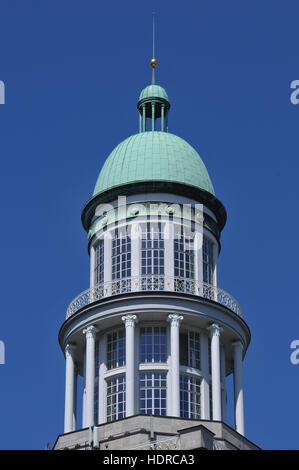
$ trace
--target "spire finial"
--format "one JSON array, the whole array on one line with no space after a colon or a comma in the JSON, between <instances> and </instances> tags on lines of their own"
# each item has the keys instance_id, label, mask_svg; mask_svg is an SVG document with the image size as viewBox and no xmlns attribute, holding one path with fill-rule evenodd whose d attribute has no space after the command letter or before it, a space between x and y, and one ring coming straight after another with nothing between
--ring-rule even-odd
<instances>
[{"instance_id":1,"label":"spire finial","mask_svg":"<svg viewBox=\"0 0 299 470\"><path fill-rule=\"evenodd\" d=\"M155 85L155 69L157 65L158 62L157 61L155 58L155 17L156 13L154 11L153 14L153 57L150 62L150 64L152 68L152 85Z\"/></svg>"}]
</instances>

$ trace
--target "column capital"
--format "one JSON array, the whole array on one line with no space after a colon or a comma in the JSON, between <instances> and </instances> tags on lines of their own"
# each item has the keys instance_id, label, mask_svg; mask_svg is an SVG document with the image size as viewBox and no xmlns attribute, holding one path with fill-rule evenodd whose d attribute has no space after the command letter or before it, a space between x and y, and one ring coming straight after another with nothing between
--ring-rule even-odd
<instances>
[{"instance_id":1,"label":"column capital","mask_svg":"<svg viewBox=\"0 0 299 470\"><path fill-rule=\"evenodd\" d=\"M223 331L223 328L218 325L219 324L213 323L207 329L211 334L213 336L217 336L219 337L221 332Z\"/></svg>"},{"instance_id":2,"label":"column capital","mask_svg":"<svg viewBox=\"0 0 299 470\"><path fill-rule=\"evenodd\" d=\"M137 317L138 316L129 314L130 315L126 315L121 318L124 323L125 323L125 327L134 327L136 322L138 321Z\"/></svg>"},{"instance_id":3,"label":"column capital","mask_svg":"<svg viewBox=\"0 0 299 470\"><path fill-rule=\"evenodd\" d=\"M76 345L71 343L67 343L64 350L66 356L67 355L72 355L76 349Z\"/></svg>"},{"instance_id":4,"label":"column capital","mask_svg":"<svg viewBox=\"0 0 299 470\"><path fill-rule=\"evenodd\" d=\"M181 320L182 322L184 317L182 315L174 314L169 314L168 317L168 321L170 321L172 327L173 326L179 327L181 322Z\"/></svg>"},{"instance_id":5,"label":"column capital","mask_svg":"<svg viewBox=\"0 0 299 470\"><path fill-rule=\"evenodd\" d=\"M239 340L235 340L237 341L234 341L233 340L232 345L234 349L237 348L241 348L243 350L244 348L242 342Z\"/></svg>"},{"instance_id":6,"label":"column capital","mask_svg":"<svg viewBox=\"0 0 299 470\"><path fill-rule=\"evenodd\" d=\"M91 325L84 329L83 330L83 334L86 335L86 339L88 338L92 338L95 339L96 334L98 330L97 329L95 326Z\"/></svg>"}]
</instances>

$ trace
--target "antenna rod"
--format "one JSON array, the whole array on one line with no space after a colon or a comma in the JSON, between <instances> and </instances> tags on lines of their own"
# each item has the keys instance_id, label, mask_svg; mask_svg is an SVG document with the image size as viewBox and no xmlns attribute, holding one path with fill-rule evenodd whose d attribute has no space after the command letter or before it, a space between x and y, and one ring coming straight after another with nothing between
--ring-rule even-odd
<instances>
[{"instance_id":1,"label":"antenna rod","mask_svg":"<svg viewBox=\"0 0 299 470\"><path fill-rule=\"evenodd\" d=\"M153 56L151 60L150 64L152 68L152 85L155 85L155 69L157 65L157 61L155 58L155 17L156 13L154 11L153 13Z\"/></svg>"}]
</instances>

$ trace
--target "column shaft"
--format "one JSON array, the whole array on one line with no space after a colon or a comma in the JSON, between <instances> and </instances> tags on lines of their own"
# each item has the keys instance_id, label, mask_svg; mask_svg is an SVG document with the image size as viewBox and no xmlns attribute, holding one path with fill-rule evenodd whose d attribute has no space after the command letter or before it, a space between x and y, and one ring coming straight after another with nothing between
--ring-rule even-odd
<instances>
[{"instance_id":1,"label":"column shaft","mask_svg":"<svg viewBox=\"0 0 299 470\"><path fill-rule=\"evenodd\" d=\"M217 324L213 324L210 328L211 336L211 349L212 389L212 396L213 416L213 420L218 421L222 421L221 404L221 378L220 355L220 332L223 330Z\"/></svg>"},{"instance_id":2,"label":"column shaft","mask_svg":"<svg viewBox=\"0 0 299 470\"><path fill-rule=\"evenodd\" d=\"M209 387L209 359L208 342L208 338L207 333L201 331L200 338L200 356L201 368L203 376L201 382L201 419L205 419L210 420L210 410Z\"/></svg>"},{"instance_id":3,"label":"column shaft","mask_svg":"<svg viewBox=\"0 0 299 470\"><path fill-rule=\"evenodd\" d=\"M127 315L121 318L124 321L126 330L126 418L135 414L134 399L135 377L135 322L137 318L135 315Z\"/></svg>"},{"instance_id":4,"label":"column shaft","mask_svg":"<svg viewBox=\"0 0 299 470\"><path fill-rule=\"evenodd\" d=\"M233 343L234 353L234 388L235 410L235 423L236 431L243 435L245 431L244 420L244 407L243 384L242 361L242 357L243 347L241 341L236 341L238 342Z\"/></svg>"},{"instance_id":5,"label":"column shaft","mask_svg":"<svg viewBox=\"0 0 299 470\"><path fill-rule=\"evenodd\" d=\"M90 427L94 425L94 395L95 373L95 341L96 329L94 326L90 326L83 330L83 332L86 336L86 413L85 411L86 417L85 423L86 427Z\"/></svg>"},{"instance_id":6,"label":"column shaft","mask_svg":"<svg viewBox=\"0 0 299 470\"><path fill-rule=\"evenodd\" d=\"M64 429L64 433L70 432L74 430L73 427L74 426L73 417L75 405L75 393L74 389L75 381L75 366L73 354L74 349L73 345L67 344L65 349L66 365L65 395L65 412Z\"/></svg>"},{"instance_id":7,"label":"column shaft","mask_svg":"<svg viewBox=\"0 0 299 470\"><path fill-rule=\"evenodd\" d=\"M171 403L171 416L178 417L180 416L180 367L179 344L179 333L180 323L184 317L176 314L171 314L167 317L170 321L170 331L171 353L171 392L172 396Z\"/></svg>"}]
</instances>

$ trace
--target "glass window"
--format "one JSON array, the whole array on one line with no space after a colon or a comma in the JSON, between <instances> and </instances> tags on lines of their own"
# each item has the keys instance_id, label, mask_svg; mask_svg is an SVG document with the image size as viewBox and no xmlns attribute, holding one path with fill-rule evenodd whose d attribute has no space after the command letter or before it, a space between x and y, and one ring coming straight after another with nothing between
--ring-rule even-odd
<instances>
[{"instance_id":1,"label":"glass window","mask_svg":"<svg viewBox=\"0 0 299 470\"><path fill-rule=\"evenodd\" d=\"M131 240L127 232L119 232L116 230L114 239L112 241L112 280L115 281L112 285L112 294L117 294L130 291L131 285L131 280L126 278L128 278L131 276Z\"/></svg>"},{"instance_id":2,"label":"glass window","mask_svg":"<svg viewBox=\"0 0 299 470\"><path fill-rule=\"evenodd\" d=\"M180 332L180 364L198 369L200 369L200 333L192 331L186 332Z\"/></svg>"},{"instance_id":3,"label":"glass window","mask_svg":"<svg viewBox=\"0 0 299 470\"><path fill-rule=\"evenodd\" d=\"M214 268L213 255L213 245L208 239L204 237L203 240L203 281L209 284L213 285L213 272Z\"/></svg>"},{"instance_id":4,"label":"glass window","mask_svg":"<svg viewBox=\"0 0 299 470\"><path fill-rule=\"evenodd\" d=\"M200 419L200 385L201 381L200 379L183 373L180 377L180 416L185 418L196 419Z\"/></svg>"},{"instance_id":5,"label":"glass window","mask_svg":"<svg viewBox=\"0 0 299 470\"><path fill-rule=\"evenodd\" d=\"M125 393L126 395L126 390L125 375L114 377L107 380L107 423L116 420L121 419L125 417L126 404L126 400Z\"/></svg>"},{"instance_id":6,"label":"glass window","mask_svg":"<svg viewBox=\"0 0 299 470\"><path fill-rule=\"evenodd\" d=\"M166 392L167 388L166 383L166 372L148 372L144 373L140 373L140 414L152 414L157 415L166 416Z\"/></svg>"},{"instance_id":7,"label":"glass window","mask_svg":"<svg viewBox=\"0 0 299 470\"><path fill-rule=\"evenodd\" d=\"M125 365L126 355L125 329L120 329L108 334L107 335L107 358L106 365L108 370L119 367Z\"/></svg>"},{"instance_id":8,"label":"glass window","mask_svg":"<svg viewBox=\"0 0 299 470\"><path fill-rule=\"evenodd\" d=\"M142 274L141 284L142 290L164 290L164 240L161 223L148 223L143 226L142 230L141 251L141 276Z\"/></svg>"},{"instance_id":9,"label":"glass window","mask_svg":"<svg viewBox=\"0 0 299 470\"><path fill-rule=\"evenodd\" d=\"M131 276L131 240L127 233L120 232L120 233L116 230L115 236L112 242L112 278L113 280L127 277Z\"/></svg>"},{"instance_id":10,"label":"glass window","mask_svg":"<svg viewBox=\"0 0 299 470\"><path fill-rule=\"evenodd\" d=\"M188 366L188 333L182 332L181 331L179 339L180 343L180 364L183 365Z\"/></svg>"},{"instance_id":11,"label":"glass window","mask_svg":"<svg viewBox=\"0 0 299 470\"><path fill-rule=\"evenodd\" d=\"M104 240L100 240L97 244L95 248L95 280L96 284L102 283L104 280Z\"/></svg>"},{"instance_id":12,"label":"glass window","mask_svg":"<svg viewBox=\"0 0 299 470\"><path fill-rule=\"evenodd\" d=\"M189 331L189 345L188 352L189 366L198 369L200 369L200 334L197 332Z\"/></svg>"},{"instance_id":13,"label":"glass window","mask_svg":"<svg viewBox=\"0 0 299 470\"><path fill-rule=\"evenodd\" d=\"M190 279L194 279L194 241L192 236L188 236L183 233L176 233L174 241L174 273L175 277L178 277Z\"/></svg>"},{"instance_id":14,"label":"glass window","mask_svg":"<svg viewBox=\"0 0 299 470\"><path fill-rule=\"evenodd\" d=\"M166 331L166 327L144 327L140 329L140 363L155 362L167 362L167 352Z\"/></svg>"}]
</instances>

